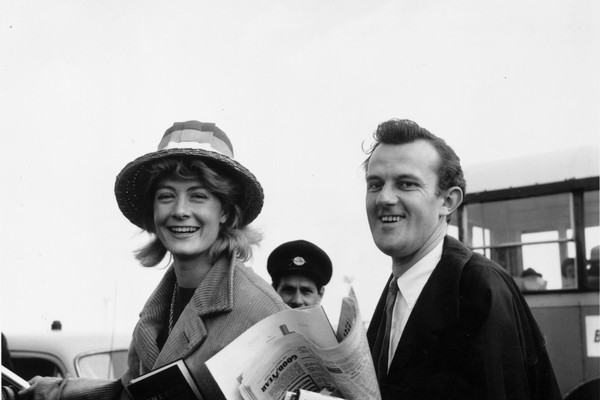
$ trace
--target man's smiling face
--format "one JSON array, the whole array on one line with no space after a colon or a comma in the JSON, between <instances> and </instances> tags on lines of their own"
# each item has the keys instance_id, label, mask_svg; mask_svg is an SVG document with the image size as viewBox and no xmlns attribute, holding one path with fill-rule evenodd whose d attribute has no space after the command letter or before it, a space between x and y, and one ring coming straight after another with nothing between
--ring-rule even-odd
<instances>
[{"instance_id":1,"label":"man's smiling face","mask_svg":"<svg viewBox=\"0 0 600 400\"><path fill-rule=\"evenodd\" d=\"M373 151L367 167L366 180L367 187L366 196L366 212L374 242L381 251L396 260L409 260L419 255L419 251L440 235L446 229L445 214L442 210L444 201L438 189L437 167L441 159L434 147L426 141L418 140L411 143L397 145L381 144Z\"/></svg>"}]
</instances>

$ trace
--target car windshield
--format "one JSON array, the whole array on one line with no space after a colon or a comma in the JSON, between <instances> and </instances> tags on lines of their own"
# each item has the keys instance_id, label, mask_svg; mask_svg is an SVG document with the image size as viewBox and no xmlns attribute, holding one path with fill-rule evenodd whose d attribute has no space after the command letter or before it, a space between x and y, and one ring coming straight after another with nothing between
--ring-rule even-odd
<instances>
[{"instance_id":1,"label":"car windshield","mask_svg":"<svg viewBox=\"0 0 600 400\"><path fill-rule=\"evenodd\" d=\"M127 350L115 350L115 351L84 354L78 357L76 361L76 366L77 372L80 377L91 378L114 379L119 377L125 372L127 365Z\"/></svg>"}]
</instances>

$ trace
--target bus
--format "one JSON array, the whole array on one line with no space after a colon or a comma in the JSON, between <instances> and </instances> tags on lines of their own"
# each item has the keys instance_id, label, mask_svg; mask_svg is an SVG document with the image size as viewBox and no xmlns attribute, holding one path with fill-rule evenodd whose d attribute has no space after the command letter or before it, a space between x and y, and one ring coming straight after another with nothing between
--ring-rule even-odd
<instances>
[{"instance_id":1,"label":"bus","mask_svg":"<svg viewBox=\"0 0 600 400\"><path fill-rule=\"evenodd\" d=\"M497 262L507 270L521 289L547 341L548 351L564 400L598 399L600 355L599 279L598 252L600 241L599 214L599 184L598 147L586 146L552 153L504 160L465 168L467 189L464 200L450 226L451 234L455 235L470 248Z\"/></svg>"}]
</instances>

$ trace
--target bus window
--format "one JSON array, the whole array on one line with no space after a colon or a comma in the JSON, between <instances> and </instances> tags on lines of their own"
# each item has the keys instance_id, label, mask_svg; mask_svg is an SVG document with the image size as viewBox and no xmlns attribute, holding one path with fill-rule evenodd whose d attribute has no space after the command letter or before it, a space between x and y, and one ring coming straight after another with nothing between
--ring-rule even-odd
<instances>
[{"instance_id":1,"label":"bus window","mask_svg":"<svg viewBox=\"0 0 600 400\"><path fill-rule=\"evenodd\" d=\"M479 252L492 259L508 270L523 291L574 289L577 283L575 264L574 238L572 201L569 192L560 194L469 204L463 210L466 226L464 241L475 251ZM563 279L563 269L567 275ZM568 267L572 262L573 268Z\"/></svg>"},{"instance_id":2,"label":"bus window","mask_svg":"<svg viewBox=\"0 0 600 400\"><path fill-rule=\"evenodd\" d=\"M585 233L586 263L585 268L586 282L589 289L599 289L599 250L600 238L599 215L599 191L584 192L584 217Z\"/></svg>"}]
</instances>

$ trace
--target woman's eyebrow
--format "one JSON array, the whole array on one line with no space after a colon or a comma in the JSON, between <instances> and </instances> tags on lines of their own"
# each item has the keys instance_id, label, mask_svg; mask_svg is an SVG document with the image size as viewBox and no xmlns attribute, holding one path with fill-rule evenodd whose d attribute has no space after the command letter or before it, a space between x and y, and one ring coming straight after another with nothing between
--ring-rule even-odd
<instances>
[{"instance_id":1,"label":"woman's eyebrow","mask_svg":"<svg viewBox=\"0 0 600 400\"><path fill-rule=\"evenodd\" d=\"M156 190L165 189L169 189L174 190L174 187L170 185L166 184L159 184L158 186L157 184Z\"/></svg>"},{"instance_id":2,"label":"woman's eyebrow","mask_svg":"<svg viewBox=\"0 0 600 400\"><path fill-rule=\"evenodd\" d=\"M190 187L186 190L188 191L201 190L207 190L205 186L201 185L198 185Z\"/></svg>"}]
</instances>

